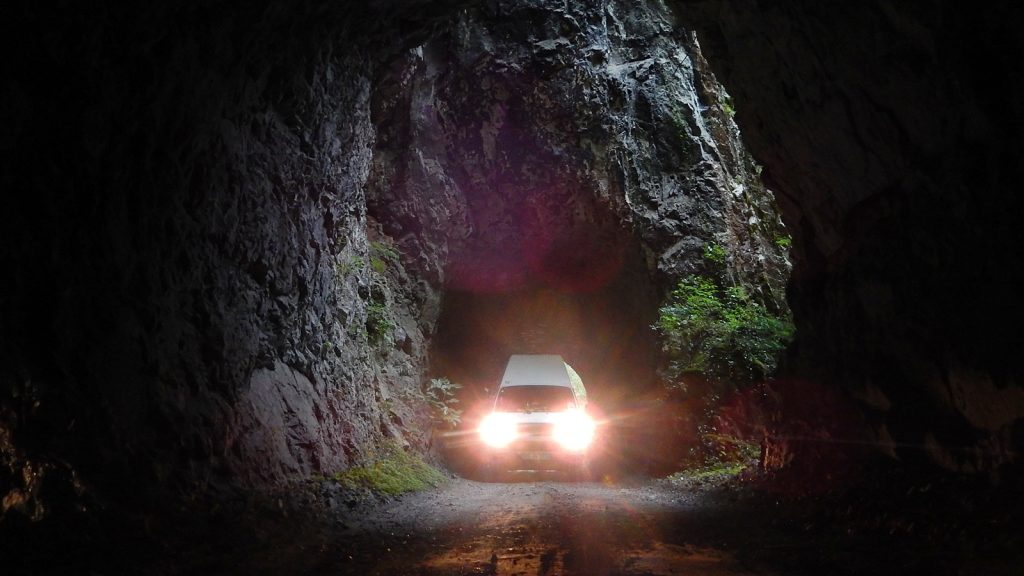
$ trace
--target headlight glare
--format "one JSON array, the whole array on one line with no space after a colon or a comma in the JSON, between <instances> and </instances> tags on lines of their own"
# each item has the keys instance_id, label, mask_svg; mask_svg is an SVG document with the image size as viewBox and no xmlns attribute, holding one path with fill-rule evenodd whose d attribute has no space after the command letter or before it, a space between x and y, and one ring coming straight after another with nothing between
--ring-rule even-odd
<instances>
[{"instance_id":1,"label":"headlight glare","mask_svg":"<svg viewBox=\"0 0 1024 576\"><path fill-rule=\"evenodd\" d=\"M514 441L517 435L516 423L510 415L502 413L491 413L484 418L479 427L479 434L484 443L492 447L499 448L504 447Z\"/></svg>"},{"instance_id":2,"label":"headlight glare","mask_svg":"<svg viewBox=\"0 0 1024 576\"><path fill-rule=\"evenodd\" d=\"M554 436L556 440L563 448L573 451L581 451L587 448L592 441L594 436L596 425L592 418L582 411L571 410L561 414L555 423L554 430Z\"/></svg>"}]
</instances>

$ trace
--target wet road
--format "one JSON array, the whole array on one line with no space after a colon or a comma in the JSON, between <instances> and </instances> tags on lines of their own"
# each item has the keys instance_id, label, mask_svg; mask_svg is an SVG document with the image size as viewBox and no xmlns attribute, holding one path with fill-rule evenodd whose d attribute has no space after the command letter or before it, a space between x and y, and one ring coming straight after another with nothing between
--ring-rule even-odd
<instances>
[{"instance_id":1,"label":"wet road","mask_svg":"<svg viewBox=\"0 0 1024 576\"><path fill-rule=\"evenodd\" d=\"M745 570L715 535L730 531L728 526L706 524L711 504L695 494L650 482L612 486L599 483L527 482L489 484L457 479L441 489L408 497L387 506L378 513L384 524L375 529L385 536L371 548L353 548L339 565L326 567L325 573L453 575L476 574L501 575L645 575L656 576L673 574L730 575L762 573ZM358 525L353 532L353 542L361 541Z\"/></svg>"},{"instance_id":2,"label":"wet road","mask_svg":"<svg viewBox=\"0 0 1024 576\"><path fill-rule=\"evenodd\" d=\"M806 493L806 483L765 483L752 479L671 482L644 478L614 483L572 483L545 479L508 483L485 483L456 478L437 488L387 501L329 488L327 484L310 484L320 496L308 506L289 507L285 496L242 516L230 513L220 522L204 522L156 534L169 555L154 557L153 568L123 573L175 576L196 574L293 575L410 575L637 576L688 575L888 576L926 574L930 576L1019 576L1024 562L1024 532L1020 528L1019 490L981 491L971 496L957 483L938 488L931 482L894 481L889 474L877 476L868 490L863 483L836 495Z\"/></svg>"}]
</instances>

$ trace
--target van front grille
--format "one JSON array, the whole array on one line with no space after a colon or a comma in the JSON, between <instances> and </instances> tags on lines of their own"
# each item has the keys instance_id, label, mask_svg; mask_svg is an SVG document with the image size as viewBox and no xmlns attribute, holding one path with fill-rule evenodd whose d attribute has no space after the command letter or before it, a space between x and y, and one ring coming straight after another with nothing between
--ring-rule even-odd
<instances>
[{"instance_id":1,"label":"van front grille","mask_svg":"<svg viewBox=\"0 0 1024 576\"><path fill-rule=\"evenodd\" d=\"M515 444L518 449L544 449L552 445L554 441L553 436L553 425L549 423L524 423L518 425L518 437Z\"/></svg>"}]
</instances>

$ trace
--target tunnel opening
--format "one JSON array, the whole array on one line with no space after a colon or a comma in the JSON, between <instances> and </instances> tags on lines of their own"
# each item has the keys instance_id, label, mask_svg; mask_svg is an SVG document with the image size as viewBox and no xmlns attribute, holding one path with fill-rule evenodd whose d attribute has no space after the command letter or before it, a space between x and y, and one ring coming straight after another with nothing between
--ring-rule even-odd
<instances>
[{"instance_id":1,"label":"tunnel opening","mask_svg":"<svg viewBox=\"0 0 1024 576\"><path fill-rule=\"evenodd\" d=\"M509 352L560 352L582 373L599 403L614 408L658 387L658 343L650 331L659 303L679 278L702 273L724 254L725 274L781 301L790 244L799 274L788 287L802 335L787 370L804 378L778 397L774 423L786 434L764 439L775 463L789 469L855 445L906 469L920 510L931 507L935 470L966 482L945 484L950 514L961 512L960 487L990 499L977 516L994 530L1010 527L1020 485L1024 406L1016 327L1021 324L1020 163L1020 36L1015 4L993 1L991 11L954 3L676 2L455 2L422 11L423 2L291 6L275 1L245 7L152 4L114 12L86 7L18 6L9 20L13 74L1 91L0 180L10 192L1 260L10 277L0 302L0 487L4 544L41 543L39 559L70 539L96 557L149 529L149 520L183 503L199 509L300 482L318 491L332 475L366 464L385 440L412 454L429 451L429 425L419 395L424 376L446 376L466 384L465 395L485 395ZM734 127L739 117L770 180L783 194L788 236ZM737 103L714 80L692 33L678 23L695 28ZM911 490L889 490L884 472L874 492L897 496L878 505L900 510ZM863 531L929 524L884 519ZM986 481L1011 488L989 498ZM667 429L648 419L650 433Z\"/></svg>"},{"instance_id":2,"label":"tunnel opening","mask_svg":"<svg viewBox=\"0 0 1024 576\"><path fill-rule=\"evenodd\" d=\"M639 463L651 456L624 449L625 433L633 423L612 417L626 412L629 405L646 396L660 396L663 388L657 372L660 358L660 344L651 327L656 320L659 297L636 244L628 240L628 232L617 250L588 252L582 257L574 243L575 250L546 257L543 265L557 268L535 276L529 274L512 288L484 290L452 289L445 291L443 308L432 343L430 373L434 377L444 377L461 384L460 405L465 412L459 426L441 438L447 463L462 474L475 477L481 447L474 432L482 417L489 411L507 360L513 354L558 354L581 376L588 394L589 410L602 421L601 464L643 473L649 471ZM601 269L597 283L591 277L580 290L580 275L593 275ZM583 270L566 267L566 260L579 264ZM603 270L608 266L615 268L612 273Z\"/></svg>"},{"instance_id":3,"label":"tunnel opening","mask_svg":"<svg viewBox=\"0 0 1024 576\"><path fill-rule=\"evenodd\" d=\"M453 15L420 44L390 59L375 75L370 120L377 134L367 193L367 212L413 273L435 286L439 313L428 342L428 376L461 383L460 404L467 412L459 432L465 438L512 353L560 353L578 372L613 425L611 459L639 471L668 473L678 466L714 393L703 381L670 395L662 337L654 327L667 296L681 279L713 275L725 289L741 287L775 310L786 310L783 293L789 270L787 235L771 194L760 180L758 167L744 148L732 116L730 100L701 57L695 36L679 32L673 13L662 6L629 7L611 1L550 10L523 4L486 3ZM641 10L643 17L622 17L628 10ZM655 447L647 451L627 449L629 444Z\"/></svg>"}]
</instances>

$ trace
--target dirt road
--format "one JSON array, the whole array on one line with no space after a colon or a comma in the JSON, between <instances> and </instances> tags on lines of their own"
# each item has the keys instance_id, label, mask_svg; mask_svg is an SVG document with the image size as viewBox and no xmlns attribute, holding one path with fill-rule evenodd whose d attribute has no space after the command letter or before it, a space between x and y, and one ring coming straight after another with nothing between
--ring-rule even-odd
<instances>
[{"instance_id":1,"label":"dirt road","mask_svg":"<svg viewBox=\"0 0 1024 576\"><path fill-rule=\"evenodd\" d=\"M384 536L367 549L367 527L358 522L351 528L352 546L344 553L341 565L326 566L324 573L455 575L661 575L676 574L729 575L752 574L731 556L723 537L729 529L720 520L709 526L713 504L702 494L674 489L649 481L628 485L583 484L547 481L490 484L458 479L439 490L409 496L378 511L379 522L369 532Z\"/></svg>"},{"instance_id":2,"label":"dirt road","mask_svg":"<svg viewBox=\"0 0 1024 576\"><path fill-rule=\"evenodd\" d=\"M765 482L756 477L688 481L682 485L644 477L629 481L574 483L544 479L507 483L485 483L456 478L435 489L386 501L337 488L336 483L312 483L307 491L293 491L240 512L228 510L185 524L174 523L141 531L151 546L132 546L138 557L98 552L93 559L100 564L121 558L125 567L141 561L142 569L105 569L95 574L144 574L178 576L198 574L444 576L464 575L583 576L739 575L834 576L888 575L969 576L1018 576L1024 561L1024 531L1019 527L1022 505L1017 487L969 491L965 483L895 477L888 471L834 493L815 494L797 482ZM301 494L314 494L314 499L294 506Z\"/></svg>"}]
</instances>

